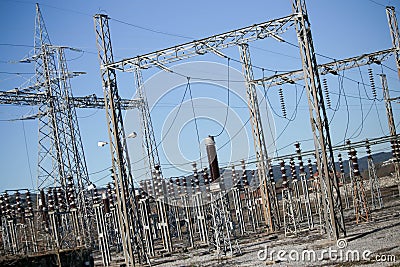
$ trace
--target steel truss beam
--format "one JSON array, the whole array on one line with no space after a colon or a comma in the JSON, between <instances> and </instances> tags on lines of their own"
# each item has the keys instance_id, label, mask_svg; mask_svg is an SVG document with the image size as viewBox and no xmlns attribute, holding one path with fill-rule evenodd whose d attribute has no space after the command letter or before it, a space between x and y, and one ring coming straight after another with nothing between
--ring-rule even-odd
<instances>
[{"instance_id":1,"label":"steel truss beam","mask_svg":"<svg viewBox=\"0 0 400 267\"><path fill-rule=\"evenodd\" d=\"M383 50L349 58L340 60L336 60L325 64L321 64L317 66L319 75L325 75L329 74L338 75L341 71L358 67L373 64L380 64L384 61L388 59L392 54L396 54L396 50L394 47L389 49ZM288 83L294 83L300 80L304 80L304 75L303 70L297 70L289 72L275 75L269 77L265 77L260 79L253 80L252 83L259 85L263 85L263 83L267 83L269 88L271 87Z\"/></svg>"},{"instance_id":2,"label":"steel truss beam","mask_svg":"<svg viewBox=\"0 0 400 267\"><path fill-rule=\"evenodd\" d=\"M164 65L170 63L200 55L222 49L253 41L270 37L282 41L279 35L285 32L290 28L294 26L294 23L297 17L297 14L292 14L282 18L276 19L235 30L194 41L146 54L126 59L114 63L110 63L103 67L106 67L116 69L123 71L133 71L137 67L144 69L154 66Z\"/></svg>"},{"instance_id":3,"label":"steel truss beam","mask_svg":"<svg viewBox=\"0 0 400 267\"><path fill-rule=\"evenodd\" d=\"M54 98L54 96L47 96L43 93L32 93L20 91L11 90L3 92L5 91L0 92L0 104L20 105L24 105L37 106L42 104L48 102L50 98ZM92 108L105 109L105 101L103 97L99 97L93 94L93 95L84 96L80 97L72 97L69 99L72 105L76 108ZM126 110L131 109L135 109L140 107L142 103L142 99L119 99L121 109Z\"/></svg>"}]
</instances>

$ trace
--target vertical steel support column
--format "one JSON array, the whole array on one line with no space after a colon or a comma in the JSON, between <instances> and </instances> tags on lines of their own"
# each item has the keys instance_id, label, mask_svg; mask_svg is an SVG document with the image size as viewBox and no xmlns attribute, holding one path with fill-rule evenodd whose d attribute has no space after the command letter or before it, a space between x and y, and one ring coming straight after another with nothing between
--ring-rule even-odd
<instances>
[{"instance_id":1,"label":"vertical steel support column","mask_svg":"<svg viewBox=\"0 0 400 267\"><path fill-rule=\"evenodd\" d=\"M189 247L194 247L194 237L192 220L189 203L187 194L182 194L184 195L181 195L182 206L184 207L185 217L186 226L189 244Z\"/></svg>"},{"instance_id":2,"label":"vertical steel support column","mask_svg":"<svg viewBox=\"0 0 400 267\"><path fill-rule=\"evenodd\" d=\"M302 203L300 193L297 176L295 162L294 163L294 158L290 158L289 166L290 166L292 181L292 188L294 192L294 198L292 195L292 197L296 210L295 214L296 213L298 221L301 222L303 221L303 216Z\"/></svg>"},{"instance_id":3,"label":"vertical steel support column","mask_svg":"<svg viewBox=\"0 0 400 267\"><path fill-rule=\"evenodd\" d=\"M277 213L277 217L279 226L281 226L281 216L280 211L279 204L276 191L276 183L274 179L273 169L272 162L273 161L269 160L269 167L268 171L269 175L270 183L272 189L272 193L271 200L275 202L276 209Z\"/></svg>"},{"instance_id":4,"label":"vertical steel support column","mask_svg":"<svg viewBox=\"0 0 400 267\"><path fill-rule=\"evenodd\" d=\"M399 196L400 194L400 154L396 153L399 145L399 141L397 137L396 128L394 120L392 108L391 103L389 90L387 82L386 75L384 74L380 74L383 91L383 95L385 103L387 117L388 121L388 125L391 137L392 137L391 144L392 144L393 158L395 173L395 177L396 183L398 184ZM393 7L393 11L394 13L394 9Z\"/></svg>"},{"instance_id":5,"label":"vertical steel support column","mask_svg":"<svg viewBox=\"0 0 400 267\"><path fill-rule=\"evenodd\" d=\"M147 196L139 200L139 207L140 209L143 228L146 245L147 252L149 256L153 256L155 255L154 248L153 233L152 233L150 217L149 218L150 210L149 200Z\"/></svg>"},{"instance_id":6,"label":"vertical steel support column","mask_svg":"<svg viewBox=\"0 0 400 267\"><path fill-rule=\"evenodd\" d=\"M349 195L348 188L348 184L347 184L345 175L343 163L342 159L342 155L340 154L338 154L338 160L340 171L340 182L341 182L344 189L344 197L346 208L347 209L351 208L350 207Z\"/></svg>"},{"instance_id":7,"label":"vertical steel support column","mask_svg":"<svg viewBox=\"0 0 400 267\"><path fill-rule=\"evenodd\" d=\"M383 206L382 198L380 188L379 178L377 177L375 165L373 161L372 154L371 155L370 145L368 140L366 140L366 145L365 143L366 148L368 165L368 169L369 181L371 196L371 203L374 208L382 208Z\"/></svg>"},{"instance_id":8,"label":"vertical steel support column","mask_svg":"<svg viewBox=\"0 0 400 267\"><path fill-rule=\"evenodd\" d=\"M283 185L282 194L283 212L284 226L285 236L293 236L297 235L297 228L296 215L294 205L292 199L292 193L289 187L286 174L285 165L284 161L282 160L281 159L280 166L282 178L282 187Z\"/></svg>"},{"instance_id":9,"label":"vertical steel support column","mask_svg":"<svg viewBox=\"0 0 400 267\"><path fill-rule=\"evenodd\" d=\"M161 232L164 249L168 252L172 252L173 249L170 234L169 223L168 225L167 210L166 204L164 201L164 197L162 196L156 200L159 219L159 228Z\"/></svg>"},{"instance_id":10,"label":"vertical steel support column","mask_svg":"<svg viewBox=\"0 0 400 267\"><path fill-rule=\"evenodd\" d=\"M109 266L111 261L111 257L109 247L108 237L108 233L105 221L106 217L105 219L103 208L101 204L102 203L98 201L98 196L96 196L96 200L93 206L97 224L97 231L98 235L99 247L101 253L103 265L105 266Z\"/></svg>"},{"instance_id":11,"label":"vertical steel support column","mask_svg":"<svg viewBox=\"0 0 400 267\"><path fill-rule=\"evenodd\" d=\"M395 54L396 66L397 64L399 79L400 77L400 35L396 16L395 9L393 6L386 6L386 11L389 27L392 40L393 48L395 48Z\"/></svg>"},{"instance_id":12,"label":"vertical steel support column","mask_svg":"<svg viewBox=\"0 0 400 267\"><path fill-rule=\"evenodd\" d=\"M328 119L323 98L323 92L321 87L317 64L306 7L305 0L292 0L293 12L298 15L296 23L296 29L302 62L305 85L307 92L309 107L311 128L313 132L318 172L321 178L321 183L324 212L325 226L328 238L338 239L342 236L346 235L340 192L338 184L338 178L335 169Z\"/></svg>"},{"instance_id":13,"label":"vertical steel support column","mask_svg":"<svg viewBox=\"0 0 400 267\"><path fill-rule=\"evenodd\" d=\"M196 215L198 228L201 242L207 244L209 243L208 238L208 233L207 224L206 220L207 220L206 216L205 207L202 197L201 193L197 193L192 196L194 210Z\"/></svg>"},{"instance_id":14,"label":"vertical steel support column","mask_svg":"<svg viewBox=\"0 0 400 267\"><path fill-rule=\"evenodd\" d=\"M242 203L240 190L241 186L238 182L237 176L236 174L235 167L232 163L231 171L232 169L232 196L234 204L235 213L237 224L239 227L240 234L242 235L246 232L244 220L243 215L243 207Z\"/></svg>"},{"instance_id":15,"label":"vertical steel support column","mask_svg":"<svg viewBox=\"0 0 400 267\"><path fill-rule=\"evenodd\" d=\"M238 187L234 187L233 189L232 187L232 196L234 204L235 213L237 222L238 227L239 225L239 230L241 235L244 235L245 231L245 228L243 216L243 209L240 196L240 190Z\"/></svg>"},{"instance_id":16,"label":"vertical steel support column","mask_svg":"<svg viewBox=\"0 0 400 267\"><path fill-rule=\"evenodd\" d=\"M271 186L268 178L267 171L269 168L269 164L266 146L262 127L261 116L257 97L257 93L255 85L251 83L254 79L248 44L241 44L240 48L242 67L247 89L246 92L248 102L248 106L250 113L252 129L252 133L254 141L254 147L256 156L258 175L260 182L261 196L264 210L265 222L269 231L272 232L279 228L279 223L276 204L271 198L273 194Z\"/></svg>"},{"instance_id":17,"label":"vertical steel support column","mask_svg":"<svg viewBox=\"0 0 400 267\"><path fill-rule=\"evenodd\" d=\"M155 169L156 166L160 166L159 156L156 142L149 108L147 98L145 93L143 80L140 67L136 67L134 70L136 85L137 93L138 97L142 100L142 104L139 107L142 131L144 140L143 141L143 146L144 152L147 157L148 161L148 169L150 173L148 173L149 178L151 176L151 170Z\"/></svg>"},{"instance_id":18,"label":"vertical steel support column","mask_svg":"<svg viewBox=\"0 0 400 267\"><path fill-rule=\"evenodd\" d=\"M130 166L128 151L123 123L122 112L120 106L120 98L118 92L116 76L115 70L107 67L107 64L114 63L108 20L108 16L102 14L98 14L94 16L97 47L100 64L101 75L104 93L107 123L108 129L112 162L112 168L114 172L116 184L115 185L118 207L118 214L120 221L122 243L126 266L129 267L135 265L134 255L135 251L132 243L136 243L139 263L144 260L148 260L144 247L140 223L135 223L135 221L140 222L138 214L138 208Z\"/></svg>"},{"instance_id":19,"label":"vertical steel support column","mask_svg":"<svg viewBox=\"0 0 400 267\"><path fill-rule=\"evenodd\" d=\"M241 177L244 189L246 202L247 213L248 221L252 228L254 232L255 232L259 225L257 224L259 224L256 212L256 204L252 193L249 188L248 184L245 161L241 160L242 175Z\"/></svg>"},{"instance_id":20,"label":"vertical steel support column","mask_svg":"<svg viewBox=\"0 0 400 267\"><path fill-rule=\"evenodd\" d=\"M181 207L178 200L176 199L172 201L172 207L169 208L172 208L174 215L174 222L176 226L176 230L177 238L181 240L182 238L182 231L180 223L181 222L180 213L180 207Z\"/></svg>"},{"instance_id":21,"label":"vertical steel support column","mask_svg":"<svg viewBox=\"0 0 400 267\"><path fill-rule=\"evenodd\" d=\"M297 142L295 145L296 150L297 158L299 162L300 182L301 182L304 201L305 210L309 229L313 229L314 227L313 219L310 201L308 187L304 165L302 158L301 152L300 143Z\"/></svg>"},{"instance_id":22,"label":"vertical steel support column","mask_svg":"<svg viewBox=\"0 0 400 267\"><path fill-rule=\"evenodd\" d=\"M351 165L353 172L354 177L353 190L353 198L354 208L356 223L358 223L362 221L367 222L369 221L369 213L368 202L366 198L363 179L360 174L358 165L358 161L355 149L351 148L349 154L351 161Z\"/></svg>"}]
</instances>

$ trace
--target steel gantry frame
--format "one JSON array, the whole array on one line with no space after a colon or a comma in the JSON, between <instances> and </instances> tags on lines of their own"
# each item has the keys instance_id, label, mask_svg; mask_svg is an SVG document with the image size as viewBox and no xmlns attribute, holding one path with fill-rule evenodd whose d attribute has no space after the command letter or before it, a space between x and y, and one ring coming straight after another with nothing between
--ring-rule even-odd
<instances>
[{"instance_id":1,"label":"steel gantry frame","mask_svg":"<svg viewBox=\"0 0 400 267\"><path fill-rule=\"evenodd\" d=\"M374 64L380 64L384 61L388 59L391 55L396 54L396 48L390 48L385 50L364 54L357 56L339 60L337 60L323 64L317 66L319 75L324 75L331 74L336 75L340 73L341 71L353 68ZM271 76L253 80L252 82L258 85L262 85L267 83L270 88L274 86L286 84L286 83L293 84L297 81L304 80L303 70L296 70L294 71L278 74Z\"/></svg>"},{"instance_id":2,"label":"steel gantry frame","mask_svg":"<svg viewBox=\"0 0 400 267\"><path fill-rule=\"evenodd\" d=\"M179 45L165 49L132 58L124 59L117 62L109 62L103 66L111 69L129 72L135 72L136 76L138 89L142 88L140 70L156 66L162 69L166 69L164 65L170 63L189 58L209 52L218 53L218 50L237 45L245 46L249 42L270 37L280 40L283 40L278 36L285 32L295 24L297 14L292 14L282 18L276 19L235 30ZM268 228L272 231L279 227L279 220L276 209L274 206L274 202L269 199L271 194L267 192L273 190L268 186L269 182L267 178L267 171L268 161L259 166L259 173L264 176L260 179L262 186L262 198L267 212L264 212ZM267 161L266 148L263 134L259 132L261 124L253 130L253 136L256 148L261 148L255 152L263 161ZM252 106L251 116L257 116L254 114L259 113L258 107ZM254 99L249 99L249 102L255 104ZM148 155L157 149L147 151ZM248 90L253 89L253 85L250 85ZM249 97L256 94L248 94ZM143 118L147 114L142 114ZM151 138L149 140L151 145Z\"/></svg>"},{"instance_id":3,"label":"steel gantry frame","mask_svg":"<svg viewBox=\"0 0 400 267\"><path fill-rule=\"evenodd\" d=\"M132 175L125 134L118 90L115 70L107 66L114 61L110 36L110 32L108 22L108 16L101 14L96 14L94 18L96 37L102 82L106 107L106 114L112 160L112 168L114 172L116 193L119 212L118 213L120 224L123 250L125 258L125 262L128 267L135 265L134 253L138 253L138 261L141 262L148 260L142 237L142 230L139 216L138 205L135 195L135 188Z\"/></svg>"},{"instance_id":4,"label":"steel gantry frame","mask_svg":"<svg viewBox=\"0 0 400 267\"><path fill-rule=\"evenodd\" d=\"M54 96L49 96L41 92L37 93L25 92L22 90L15 90L14 89L7 91L0 91L0 104L5 104L25 106L26 105L34 106L38 106L49 101L48 98L54 98ZM94 94L93 95L77 97L75 96L69 98L69 103L73 105L76 108L92 108L105 109L105 101L103 97L99 97ZM120 99L121 109L125 110L138 108L142 103L142 99Z\"/></svg>"},{"instance_id":5,"label":"steel gantry frame","mask_svg":"<svg viewBox=\"0 0 400 267\"><path fill-rule=\"evenodd\" d=\"M270 37L282 40L279 35L287 31L289 28L294 26L294 23L297 16L296 14L292 14L282 18L276 19L223 33L215 35L183 44L174 46L169 48L130 58L107 64L107 67L122 71L131 72L135 70L135 68L146 69L155 66L159 67L160 66L207 53L208 52L216 53L215 51L238 45L239 44L246 43L260 39Z\"/></svg>"},{"instance_id":6,"label":"steel gantry frame","mask_svg":"<svg viewBox=\"0 0 400 267\"><path fill-rule=\"evenodd\" d=\"M279 36L291 27L296 26L303 66L303 70L277 76L270 77L269 79L282 79L274 82L277 84L292 82L305 78L309 101L311 122L315 138L315 148L317 153L318 171L325 177L322 181L324 198L325 220L328 235L336 239L345 234L345 230L341 208L340 192L336 175L326 113L318 74L337 74L339 70L375 63L379 64L397 50L395 48L364 55L358 57L321 65L317 65L305 3L303 0L292 0L293 12L290 16L254 25L240 29L190 42L132 58L124 59L117 62L110 62L107 67L118 70L130 72L155 66L165 69L164 64L170 63L200 55L210 52L218 54L217 50L237 45L241 46L242 50L248 50L246 43L259 39L270 37L281 40ZM265 222L272 227L273 216L269 210ZM263 133L252 131L256 148L258 136ZM247 83L263 84L266 80L251 80ZM261 150L260 159L267 159L267 155ZM264 204L268 205L271 201L263 195ZM250 111L251 113L258 112L257 108ZM261 185L265 179L260 179ZM262 176L263 171L258 170ZM332 178L328 173L333 173Z\"/></svg>"}]
</instances>

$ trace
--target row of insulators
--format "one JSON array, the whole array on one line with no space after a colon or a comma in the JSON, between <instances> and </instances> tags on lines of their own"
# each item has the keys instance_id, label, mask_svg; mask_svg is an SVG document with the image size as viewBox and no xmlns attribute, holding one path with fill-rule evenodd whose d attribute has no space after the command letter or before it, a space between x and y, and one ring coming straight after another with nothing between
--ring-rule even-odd
<instances>
[{"instance_id":1,"label":"row of insulators","mask_svg":"<svg viewBox=\"0 0 400 267\"><path fill-rule=\"evenodd\" d=\"M177 185L178 194L188 192L188 184L187 177L175 178L176 179L171 178L168 180L162 179L157 175L153 175L153 181L148 180L140 182L141 192L141 196L145 197L148 195L154 195L157 197L161 196L164 189L168 192L169 196L174 194L174 185ZM233 184L237 186L249 186L246 168L243 160L242 162L242 174L239 180L236 175L236 171L232 171ZM193 178L189 178L189 187L191 187L193 191L200 188L200 175L198 171L195 163L192 164L193 168ZM207 170L205 167L202 172L203 182L206 187L212 182ZM224 186L224 176L221 174L219 184L220 182L221 187Z\"/></svg>"},{"instance_id":2,"label":"row of insulators","mask_svg":"<svg viewBox=\"0 0 400 267\"><path fill-rule=\"evenodd\" d=\"M344 172L344 167L343 163L342 156L341 154L338 154L338 159L340 172L343 174Z\"/></svg>"},{"instance_id":3,"label":"row of insulators","mask_svg":"<svg viewBox=\"0 0 400 267\"><path fill-rule=\"evenodd\" d=\"M393 157L394 162L400 163L400 145L399 141L395 140L391 140L392 155Z\"/></svg>"},{"instance_id":4,"label":"row of insulators","mask_svg":"<svg viewBox=\"0 0 400 267\"><path fill-rule=\"evenodd\" d=\"M20 191L16 191L14 195L15 203L13 206L10 202L10 197L8 193L6 192L2 195L0 195L0 214L6 216L10 218L14 218L16 216L14 215L21 216L32 216L33 214L33 204L31 198L30 193L28 190L25 194L25 202L22 197Z\"/></svg>"},{"instance_id":5,"label":"row of insulators","mask_svg":"<svg viewBox=\"0 0 400 267\"><path fill-rule=\"evenodd\" d=\"M283 117L286 118L287 116L286 108L284 99L283 90L282 88L279 88L279 95L281 107Z\"/></svg>"},{"instance_id":6,"label":"row of insulators","mask_svg":"<svg viewBox=\"0 0 400 267\"><path fill-rule=\"evenodd\" d=\"M326 102L327 104L327 106L330 110L332 107L331 99L330 97L328 85L326 77L325 79L324 77L322 81L323 89L324 93ZM377 92L376 88L373 73L373 71L370 67L368 70L368 74L370 82L370 86L372 91L373 98L376 99L377 97Z\"/></svg>"},{"instance_id":7,"label":"row of insulators","mask_svg":"<svg viewBox=\"0 0 400 267\"><path fill-rule=\"evenodd\" d=\"M325 99L327 104L327 106L330 110L332 108L330 96L327 82L326 78L323 78L323 90L325 95Z\"/></svg>"},{"instance_id":8,"label":"row of insulators","mask_svg":"<svg viewBox=\"0 0 400 267\"><path fill-rule=\"evenodd\" d=\"M367 156L370 160L372 157L369 141L367 139L365 144Z\"/></svg>"},{"instance_id":9,"label":"row of insulators","mask_svg":"<svg viewBox=\"0 0 400 267\"><path fill-rule=\"evenodd\" d=\"M295 148L297 156L297 157L299 164L299 168L300 174L306 173L305 172L304 164L303 162L301 152L300 143L298 142L295 143Z\"/></svg>"},{"instance_id":10,"label":"row of insulators","mask_svg":"<svg viewBox=\"0 0 400 267\"><path fill-rule=\"evenodd\" d=\"M286 173L285 164L284 160L281 160L280 163L280 169L281 173L282 183L283 188L288 188L288 183Z\"/></svg>"},{"instance_id":11,"label":"row of insulators","mask_svg":"<svg viewBox=\"0 0 400 267\"><path fill-rule=\"evenodd\" d=\"M232 176L233 186L240 188L244 186L248 186L249 184L248 180L246 167L245 162L244 160L241 160L241 165L242 173L241 175L237 175L236 172L235 167L233 164L231 168L232 170Z\"/></svg>"},{"instance_id":12,"label":"row of insulators","mask_svg":"<svg viewBox=\"0 0 400 267\"><path fill-rule=\"evenodd\" d=\"M352 162L353 172L355 176L360 176L360 173L358 164L357 153L355 149L351 148L349 152L348 151L349 156L349 160Z\"/></svg>"},{"instance_id":13,"label":"row of insulators","mask_svg":"<svg viewBox=\"0 0 400 267\"><path fill-rule=\"evenodd\" d=\"M72 176L68 176L70 177L67 177L67 198L70 208L76 208L75 195L75 190Z\"/></svg>"},{"instance_id":14,"label":"row of insulators","mask_svg":"<svg viewBox=\"0 0 400 267\"><path fill-rule=\"evenodd\" d=\"M294 182L297 181L296 165L295 164L293 156L291 159L290 157L289 163L291 174L292 179Z\"/></svg>"},{"instance_id":15,"label":"row of insulators","mask_svg":"<svg viewBox=\"0 0 400 267\"><path fill-rule=\"evenodd\" d=\"M93 202L94 204L98 204L102 203L103 204L102 206L104 210L105 213L110 213L112 208L115 206L115 200L114 202L115 194L115 190L111 185L111 183L108 183L106 187L106 191L102 193L101 197L97 189L93 184L94 188L93 189Z\"/></svg>"},{"instance_id":16,"label":"row of insulators","mask_svg":"<svg viewBox=\"0 0 400 267\"><path fill-rule=\"evenodd\" d=\"M48 207L48 211L66 211L68 206L65 198L65 194L63 190L60 188L54 188L52 189L48 189L47 196Z\"/></svg>"},{"instance_id":17,"label":"row of insulators","mask_svg":"<svg viewBox=\"0 0 400 267\"><path fill-rule=\"evenodd\" d=\"M69 210L67 208L72 209L76 208L75 198L74 194L73 196L67 188L67 193L59 187L55 188L49 188L46 194L44 190L40 190L39 208L43 212L63 212ZM67 187L68 189L68 184Z\"/></svg>"},{"instance_id":18,"label":"row of insulators","mask_svg":"<svg viewBox=\"0 0 400 267\"><path fill-rule=\"evenodd\" d=\"M373 72L371 68L368 69L368 74L370 82L371 90L372 90L373 98L376 99L377 97L377 93L375 85L374 77L373 76Z\"/></svg>"}]
</instances>

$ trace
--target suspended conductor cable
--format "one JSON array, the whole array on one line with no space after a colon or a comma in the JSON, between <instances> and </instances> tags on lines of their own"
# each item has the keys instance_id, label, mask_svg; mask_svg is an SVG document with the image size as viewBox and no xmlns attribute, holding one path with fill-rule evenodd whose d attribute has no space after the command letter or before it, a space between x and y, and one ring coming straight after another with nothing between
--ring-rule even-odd
<instances>
[{"instance_id":1,"label":"suspended conductor cable","mask_svg":"<svg viewBox=\"0 0 400 267\"><path fill-rule=\"evenodd\" d=\"M297 116L298 107L303 95L305 90L305 86L303 86L303 88L301 92L300 97L297 96L297 87L295 82L296 92L296 105L295 110L292 115L290 119L289 118L286 124L280 133L274 141L275 143L281 137L286 130L289 125L292 121L294 121ZM268 147L270 147L269 145Z\"/></svg>"},{"instance_id":2,"label":"suspended conductor cable","mask_svg":"<svg viewBox=\"0 0 400 267\"><path fill-rule=\"evenodd\" d=\"M339 85L341 89L342 91L343 89L343 94L346 107L347 114L346 125L345 131L343 139L343 142L344 144L347 138L347 134L350 122L350 114L349 109L348 102L344 86L343 85L344 76L338 75L338 79Z\"/></svg>"},{"instance_id":3,"label":"suspended conductor cable","mask_svg":"<svg viewBox=\"0 0 400 267\"><path fill-rule=\"evenodd\" d=\"M267 102L265 103L266 107L266 113L268 125L268 128L271 135L272 138L274 135L272 131L271 123L269 114L271 113L268 110L268 104ZM272 144L275 148L276 157L277 155L278 157L278 152L276 144L276 141L274 137L273 140ZM262 83L264 94L264 98L266 98L266 93L265 82ZM265 77L265 73L263 68L262 72L263 80L264 82ZM278 74L277 73L276 71L274 75Z\"/></svg>"},{"instance_id":4,"label":"suspended conductor cable","mask_svg":"<svg viewBox=\"0 0 400 267\"><path fill-rule=\"evenodd\" d=\"M361 121L360 125L354 132L349 139L356 138L362 133L364 125L364 121L367 117L367 115L364 119L364 111L362 102L361 98L361 94L360 85L359 82L357 86L359 96L359 100L361 111ZM360 132L355 136L354 136L359 129L360 129ZM374 101L375 103L375 100Z\"/></svg>"},{"instance_id":5,"label":"suspended conductor cable","mask_svg":"<svg viewBox=\"0 0 400 267\"><path fill-rule=\"evenodd\" d=\"M377 114L378 120L380 127L381 131L384 137L385 136L386 138L387 134L385 134L385 133L382 126L380 117L376 103L376 101L374 101L375 109Z\"/></svg>"},{"instance_id":6,"label":"suspended conductor cable","mask_svg":"<svg viewBox=\"0 0 400 267\"><path fill-rule=\"evenodd\" d=\"M201 167L202 169L202 163L201 159L202 157L201 148L201 144L198 127L196 113L195 115L195 110L193 101L191 88L190 83L190 77L187 77L188 82L188 86L191 103L191 104L195 126L197 137L199 147L199 151L200 159L199 157Z\"/></svg>"},{"instance_id":7,"label":"suspended conductor cable","mask_svg":"<svg viewBox=\"0 0 400 267\"><path fill-rule=\"evenodd\" d=\"M175 122L180 111L184 100L188 90L190 90L190 82L189 84L190 77L186 77L188 82L187 82L185 90L182 98L178 107L178 109L171 123L166 132L162 137L161 140L155 147L151 152L152 153L161 145L163 141L166 137L170 131ZM145 159L147 157L143 157L143 158L136 161L131 164L132 165L141 161Z\"/></svg>"},{"instance_id":8,"label":"suspended conductor cable","mask_svg":"<svg viewBox=\"0 0 400 267\"><path fill-rule=\"evenodd\" d=\"M230 59L228 56L227 60L227 64L228 68L227 73L227 102L226 113L225 120L223 126L223 127L220 132L216 135L213 137L217 137L219 136L224 132L226 125L228 117L230 106Z\"/></svg>"},{"instance_id":9,"label":"suspended conductor cable","mask_svg":"<svg viewBox=\"0 0 400 267\"><path fill-rule=\"evenodd\" d=\"M35 187L34 185L32 172L30 160L28 149L26 134L25 126L24 125L24 121L22 120L21 119L23 131L24 136L25 148L26 152L27 160L30 176L31 181L32 185L33 190Z\"/></svg>"},{"instance_id":10,"label":"suspended conductor cable","mask_svg":"<svg viewBox=\"0 0 400 267\"><path fill-rule=\"evenodd\" d=\"M358 137L361 133L361 132L356 136L354 136L357 131L361 128L361 125L365 123L365 121L368 117L374 106L373 104L372 104L367 112L366 111L365 117L362 118L362 122L360 124L354 132L348 139L353 139ZM375 101L374 99L374 103L376 103Z\"/></svg>"}]
</instances>

